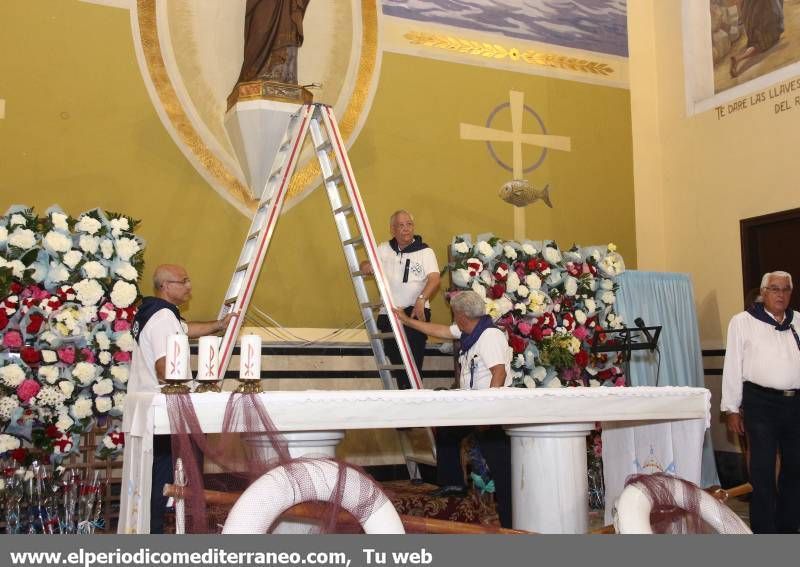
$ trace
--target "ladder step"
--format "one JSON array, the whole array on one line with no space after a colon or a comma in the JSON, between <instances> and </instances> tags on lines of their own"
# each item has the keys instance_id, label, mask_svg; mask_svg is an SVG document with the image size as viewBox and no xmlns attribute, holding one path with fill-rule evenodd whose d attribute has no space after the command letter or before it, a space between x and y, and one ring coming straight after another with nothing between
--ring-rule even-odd
<instances>
[{"instance_id":1,"label":"ladder step","mask_svg":"<svg viewBox=\"0 0 800 567\"><path fill-rule=\"evenodd\" d=\"M379 309L383 307L383 303L379 301L377 302L366 302L360 303L360 307L363 308L375 309Z\"/></svg>"},{"instance_id":2,"label":"ladder step","mask_svg":"<svg viewBox=\"0 0 800 567\"><path fill-rule=\"evenodd\" d=\"M261 231L262 230L258 230L252 233L247 236L246 241L248 242L256 238L257 238Z\"/></svg>"},{"instance_id":3,"label":"ladder step","mask_svg":"<svg viewBox=\"0 0 800 567\"><path fill-rule=\"evenodd\" d=\"M363 244L363 238L361 237L356 237L345 240L342 242L343 246L358 245Z\"/></svg>"},{"instance_id":4,"label":"ladder step","mask_svg":"<svg viewBox=\"0 0 800 567\"><path fill-rule=\"evenodd\" d=\"M225 299L223 303L224 306L229 306L235 304L238 299L238 295L233 297Z\"/></svg>"},{"instance_id":5,"label":"ladder step","mask_svg":"<svg viewBox=\"0 0 800 567\"><path fill-rule=\"evenodd\" d=\"M340 214L346 214L351 213L353 212L353 208L352 204L348 204L333 210L333 214L335 215Z\"/></svg>"},{"instance_id":6,"label":"ladder step","mask_svg":"<svg viewBox=\"0 0 800 567\"><path fill-rule=\"evenodd\" d=\"M382 333L377 333L369 335L371 339L385 339L394 338L394 333L390 332L380 332Z\"/></svg>"},{"instance_id":7,"label":"ladder step","mask_svg":"<svg viewBox=\"0 0 800 567\"><path fill-rule=\"evenodd\" d=\"M251 263L247 262L243 264L242 264L235 269L235 273L238 273L246 271L250 264Z\"/></svg>"},{"instance_id":8,"label":"ladder step","mask_svg":"<svg viewBox=\"0 0 800 567\"><path fill-rule=\"evenodd\" d=\"M325 178L324 181L325 184L332 182L337 185L342 181L342 177L340 174L336 173Z\"/></svg>"},{"instance_id":9,"label":"ladder step","mask_svg":"<svg viewBox=\"0 0 800 567\"><path fill-rule=\"evenodd\" d=\"M270 204L272 199L268 198L260 203L258 207L257 212L260 212L266 209Z\"/></svg>"},{"instance_id":10,"label":"ladder step","mask_svg":"<svg viewBox=\"0 0 800 567\"><path fill-rule=\"evenodd\" d=\"M323 143L316 147L315 146L315 151L318 152L327 152L331 150L332 149L332 145L330 141L331 140L325 140Z\"/></svg>"},{"instance_id":11,"label":"ladder step","mask_svg":"<svg viewBox=\"0 0 800 567\"><path fill-rule=\"evenodd\" d=\"M377 367L379 371L386 370L405 370L405 366L402 364L388 364L384 365L378 365Z\"/></svg>"}]
</instances>

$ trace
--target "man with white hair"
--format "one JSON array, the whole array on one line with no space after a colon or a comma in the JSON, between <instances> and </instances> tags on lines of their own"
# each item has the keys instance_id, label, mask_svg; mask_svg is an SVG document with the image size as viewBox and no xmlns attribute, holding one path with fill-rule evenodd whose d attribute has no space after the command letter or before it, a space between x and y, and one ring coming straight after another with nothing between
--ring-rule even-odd
<instances>
[{"instance_id":1,"label":"man with white hair","mask_svg":"<svg viewBox=\"0 0 800 567\"><path fill-rule=\"evenodd\" d=\"M764 274L760 285L761 299L745 311L734 316L729 324L723 378L721 410L726 412L727 428L736 435L746 434L750 451L750 479L753 489L750 505L750 520L753 533L796 533L800 527L800 333L800 315L789 308L793 285L790 273L777 271ZM776 459L779 454L781 463L776 487Z\"/></svg>"},{"instance_id":2,"label":"man with white hair","mask_svg":"<svg viewBox=\"0 0 800 567\"><path fill-rule=\"evenodd\" d=\"M428 335L449 340L459 339L460 343L459 356L459 384L461 389L476 390L511 386L510 364L512 353L505 333L493 324L492 320L485 312L485 303L482 297L473 291L462 291L453 296L450 301L454 324L450 326L410 319L402 310L396 309L396 313L403 323ZM511 528L511 485L509 440L501 426L481 427L439 427L436 432L437 461L437 483L440 487L433 496L462 496L466 493L465 482L460 464L460 443L468 434L473 434L488 465L494 481L498 513L502 527Z\"/></svg>"}]
</instances>

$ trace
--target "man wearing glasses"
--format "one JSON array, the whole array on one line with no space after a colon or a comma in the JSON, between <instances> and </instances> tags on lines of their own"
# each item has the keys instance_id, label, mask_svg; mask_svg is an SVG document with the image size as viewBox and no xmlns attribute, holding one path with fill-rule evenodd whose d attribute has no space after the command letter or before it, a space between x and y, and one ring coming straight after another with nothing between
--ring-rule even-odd
<instances>
[{"instance_id":1,"label":"man wearing glasses","mask_svg":"<svg viewBox=\"0 0 800 567\"><path fill-rule=\"evenodd\" d=\"M746 311L735 315L729 323L723 377L721 409L726 413L727 428L736 435L746 434L750 451L750 479L753 489L750 505L750 520L753 533L796 533L800 527L800 333L800 315L789 308L793 284L790 273L777 271L764 274L760 287L761 299ZM776 457L780 455L780 473L776 484Z\"/></svg>"},{"instance_id":2,"label":"man wearing glasses","mask_svg":"<svg viewBox=\"0 0 800 567\"><path fill-rule=\"evenodd\" d=\"M229 314L220 320L201 322L185 322L180 315L179 307L190 300L192 287L191 281L185 269L181 265L158 265L153 276L154 296L143 298L134 319L132 333L136 343L134 347L127 392L157 392L165 382L166 352L167 336L174 334L186 334L191 338L214 334L225 330L233 314ZM151 500L150 533L163 533L163 524L167 498L163 496L163 485L173 482L173 474L170 435L155 435L154 440L154 455Z\"/></svg>"}]
</instances>

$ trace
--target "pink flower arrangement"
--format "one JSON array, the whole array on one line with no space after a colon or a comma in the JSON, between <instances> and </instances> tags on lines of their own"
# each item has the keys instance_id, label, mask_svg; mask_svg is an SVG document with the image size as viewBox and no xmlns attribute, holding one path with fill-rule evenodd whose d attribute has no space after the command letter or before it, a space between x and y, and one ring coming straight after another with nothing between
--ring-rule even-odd
<instances>
[{"instance_id":1,"label":"pink flower arrangement","mask_svg":"<svg viewBox=\"0 0 800 567\"><path fill-rule=\"evenodd\" d=\"M22 336L20 332L16 330L9 330L3 335L3 339L2 343L4 347L17 349L21 347L23 343Z\"/></svg>"},{"instance_id":2,"label":"pink flower arrangement","mask_svg":"<svg viewBox=\"0 0 800 567\"><path fill-rule=\"evenodd\" d=\"M31 379L26 379L18 386L16 392L19 399L22 403L26 403L37 395L41 388L40 384L36 381Z\"/></svg>"}]
</instances>

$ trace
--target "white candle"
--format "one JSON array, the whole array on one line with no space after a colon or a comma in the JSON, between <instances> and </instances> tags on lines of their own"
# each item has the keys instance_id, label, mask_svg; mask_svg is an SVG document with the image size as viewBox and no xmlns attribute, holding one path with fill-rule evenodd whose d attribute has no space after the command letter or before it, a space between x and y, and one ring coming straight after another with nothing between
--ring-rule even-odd
<instances>
[{"instance_id":1,"label":"white candle","mask_svg":"<svg viewBox=\"0 0 800 567\"><path fill-rule=\"evenodd\" d=\"M167 341L166 364L165 375L166 373L166 380L176 380L178 381L191 380L192 376L189 366L189 349L188 336L184 334L174 334L168 336Z\"/></svg>"},{"instance_id":2,"label":"white candle","mask_svg":"<svg viewBox=\"0 0 800 567\"><path fill-rule=\"evenodd\" d=\"M219 349L221 341L221 337L211 336L204 336L199 338L197 379L201 381L215 381L219 379Z\"/></svg>"},{"instance_id":3,"label":"white candle","mask_svg":"<svg viewBox=\"0 0 800 567\"><path fill-rule=\"evenodd\" d=\"M262 340L260 335L242 335L240 345L240 367L239 380L259 380L261 373L261 350Z\"/></svg>"}]
</instances>

